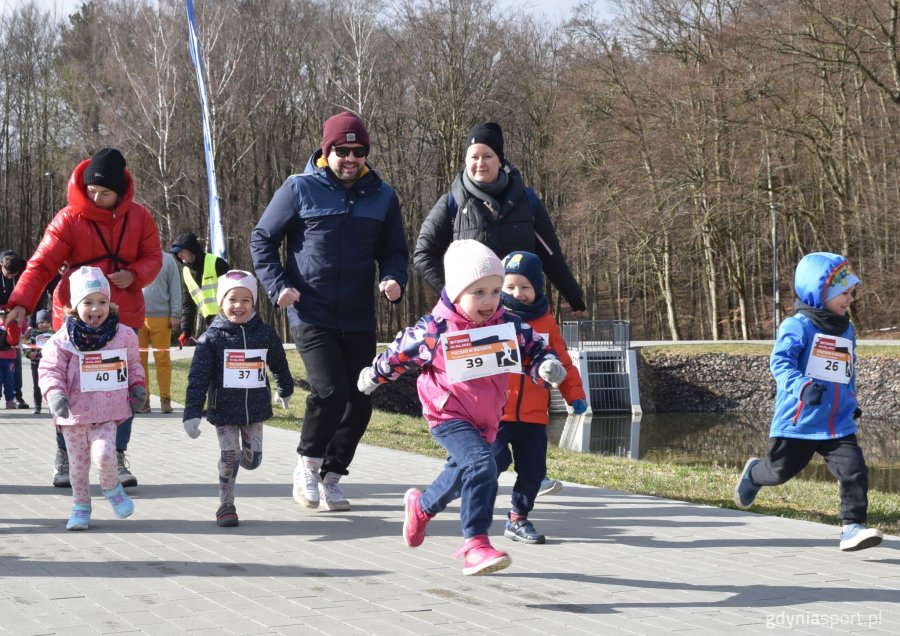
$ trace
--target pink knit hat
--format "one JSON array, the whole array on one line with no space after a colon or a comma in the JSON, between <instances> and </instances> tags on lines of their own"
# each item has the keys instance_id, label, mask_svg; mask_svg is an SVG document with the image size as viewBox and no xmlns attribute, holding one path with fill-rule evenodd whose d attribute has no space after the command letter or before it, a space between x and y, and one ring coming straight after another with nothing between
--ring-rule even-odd
<instances>
[{"instance_id":1,"label":"pink knit hat","mask_svg":"<svg viewBox=\"0 0 900 636\"><path fill-rule=\"evenodd\" d=\"M502 279L505 273L501 261L491 249L476 240L467 239L452 242L448 248L444 256L445 290L451 301L455 303L466 288L477 280L490 276L498 276Z\"/></svg>"}]
</instances>

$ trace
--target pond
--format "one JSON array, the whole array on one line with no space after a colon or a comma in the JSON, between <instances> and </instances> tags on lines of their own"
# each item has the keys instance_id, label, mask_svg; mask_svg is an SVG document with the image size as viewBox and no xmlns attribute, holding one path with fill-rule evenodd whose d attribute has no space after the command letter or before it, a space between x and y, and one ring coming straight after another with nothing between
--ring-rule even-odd
<instances>
[{"instance_id":1,"label":"pond","mask_svg":"<svg viewBox=\"0 0 900 636\"><path fill-rule=\"evenodd\" d=\"M748 457L764 457L768 446L769 415L740 413L657 413L634 417L627 415L594 415L581 431L573 427L565 431L565 415L553 415L548 431L550 443L556 445L565 437L563 446L596 454L629 457L651 462L718 465L740 469ZM862 419L857 434L869 468L869 488L890 492L900 492L900 421ZM812 463L799 474L801 479L834 480L820 456L816 455Z\"/></svg>"}]
</instances>

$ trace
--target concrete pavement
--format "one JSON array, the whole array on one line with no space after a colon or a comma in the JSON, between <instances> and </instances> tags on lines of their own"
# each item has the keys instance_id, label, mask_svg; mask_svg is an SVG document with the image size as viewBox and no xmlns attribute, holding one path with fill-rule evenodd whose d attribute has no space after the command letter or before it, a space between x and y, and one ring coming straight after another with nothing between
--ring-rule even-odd
<instances>
[{"instance_id":1,"label":"concrete pavement","mask_svg":"<svg viewBox=\"0 0 900 636\"><path fill-rule=\"evenodd\" d=\"M94 516L88 532L67 532L64 527L71 505L71 491L50 486L54 443L50 417L23 411L0 411L0 632L14 634L437 634L593 634L604 633L655 634L665 631L721 633L898 633L900 625L900 539L888 536L882 546L853 554L838 551L838 528L570 484L558 495L540 499L531 519L548 537L547 545L529 546L503 539L501 518L508 504L512 474L502 476L492 539L514 559L511 568L486 577L464 577L451 552L462 544L457 506L429 523L427 541L418 549L408 549L401 538L403 493L410 486L424 486L440 471L441 460L362 445L343 488L354 509L344 514L301 509L290 496L298 432L266 427L262 467L239 473L235 501L241 521L239 528L217 528L217 446L214 431L204 422L200 438L191 441L182 430L180 413L161 415L153 398L154 413L137 417L128 456L140 486L129 490L136 504L133 517L117 520L101 495L92 470Z\"/></svg>"}]
</instances>

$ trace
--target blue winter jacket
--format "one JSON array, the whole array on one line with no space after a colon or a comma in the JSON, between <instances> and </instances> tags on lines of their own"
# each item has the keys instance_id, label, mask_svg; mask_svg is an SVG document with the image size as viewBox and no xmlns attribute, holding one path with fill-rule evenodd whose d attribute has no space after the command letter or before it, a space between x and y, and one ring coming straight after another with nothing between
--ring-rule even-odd
<instances>
[{"instance_id":1,"label":"blue winter jacket","mask_svg":"<svg viewBox=\"0 0 900 636\"><path fill-rule=\"evenodd\" d=\"M250 246L255 272L273 305L284 288L293 287L300 292L301 298L295 305L300 322L347 332L375 330L375 263L379 268L381 281L393 279L403 288L407 281L408 250L399 201L393 189L370 169L348 189L337 181L327 167L317 167L316 160L322 155L320 150L312 155L303 174L290 176L276 192L253 231ZM278 254L283 241L287 241L284 266Z\"/></svg>"},{"instance_id":2,"label":"blue winter jacket","mask_svg":"<svg viewBox=\"0 0 900 636\"><path fill-rule=\"evenodd\" d=\"M273 328L262 321L258 314L254 314L246 323L236 324L229 321L220 313L214 319L203 335L198 340L190 368L183 420L201 417L204 402L208 402L206 419L213 425L243 425L265 421L272 417L272 398L267 376L265 387L248 389L223 387L224 353L225 349L266 349L266 369L274 376L280 397L291 396L295 388L282 343Z\"/></svg>"},{"instance_id":3,"label":"blue winter jacket","mask_svg":"<svg viewBox=\"0 0 900 636\"><path fill-rule=\"evenodd\" d=\"M856 386L856 345L855 332L851 324L840 337L850 340L849 351L836 350L838 360L849 356L849 363L837 362L839 373L848 378L848 383L829 381L807 375L816 335L820 334L820 349L827 355L818 357L827 365L827 356L834 340L815 326L812 320L800 312L785 319L779 327L777 338L770 359L770 369L777 383L776 401L769 437L779 437L820 440L843 437L855 433L857 428L853 415L857 407ZM795 291L799 299L811 307L824 310L825 286L837 270L847 261L837 254L816 253L805 258L798 267L795 276ZM800 399L803 388L815 382L825 386L821 404L811 405Z\"/></svg>"}]
</instances>

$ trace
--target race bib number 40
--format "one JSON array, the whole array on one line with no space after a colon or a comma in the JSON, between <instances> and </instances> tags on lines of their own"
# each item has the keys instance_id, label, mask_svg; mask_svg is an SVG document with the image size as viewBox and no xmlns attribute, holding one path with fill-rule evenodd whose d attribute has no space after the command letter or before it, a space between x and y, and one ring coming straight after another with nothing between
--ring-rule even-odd
<instances>
[{"instance_id":1,"label":"race bib number 40","mask_svg":"<svg viewBox=\"0 0 900 636\"><path fill-rule=\"evenodd\" d=\"M503 373L521 373L522 369L514 325L510 323L442 334L441 345L444 353L447 378L450 384Z\"/></svg>"},{"instance_id":2,"label":"race bib number 40","mask_svg":"<svg viewBox=\"0 0 900 636\"><path fill-rule=\"evenodd\" d=\"M849 384L852 375L853 353L853 344L850 339L822 334L816 334L805 373L809 377L842 384Z\"/></svg>"},{"instance_id":3,"label":"race bib number 40","mask_svg":"<svg viewBox=\"0 0 900 636\"><path fill-rule=\"evenodd\" d=\"M127 353L125 349L118 349L79 353L79 371L81 392L111 391L128 388Z\"/></svg>"},{"instance_id":4,"label":"race bib number 40","mask_svg":"<svg viewBox=\"0 0 900 636\"><path fill-rule=\"evenodd\" d=\"M227 349L224 352L223 377L223 388L240 388L245 389L266 387L266 359L267 349L243 349L239 350Z\"/></svg>"}]
</instances>

